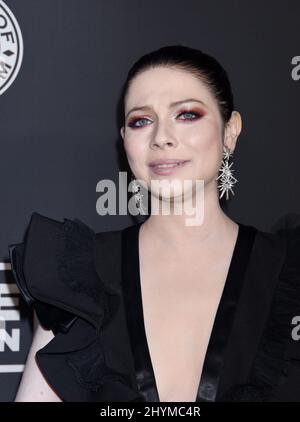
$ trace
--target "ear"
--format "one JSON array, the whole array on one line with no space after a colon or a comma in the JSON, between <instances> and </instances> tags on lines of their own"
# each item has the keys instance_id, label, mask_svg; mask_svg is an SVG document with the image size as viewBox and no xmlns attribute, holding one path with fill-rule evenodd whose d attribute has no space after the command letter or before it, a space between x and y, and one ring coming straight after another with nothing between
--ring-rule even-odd
<instances>
[{"instance_id":1,"label":"ear","mask_svg":"<svg viewBox=\"0 0 300 422\"><path fill-rule=\"evenodd\" d=\"M122 126L120 130L120 134L123 140L124 140L124 136L125 132L124 126Z\"/></svg>"},{"instance_id":2,"label":"ear","mask_svg":"<svg viewBox=\"0 0 300 422\"><path fill-rule=\"evenodd\" d=\"M226 145L230 150L232 152L234 151L236 146L237 140L242 128L242 119L240 114L238 111L234 110L231 115L230 120L227 122L224 135L224 145Z\"/></svg>"}]
</instances>

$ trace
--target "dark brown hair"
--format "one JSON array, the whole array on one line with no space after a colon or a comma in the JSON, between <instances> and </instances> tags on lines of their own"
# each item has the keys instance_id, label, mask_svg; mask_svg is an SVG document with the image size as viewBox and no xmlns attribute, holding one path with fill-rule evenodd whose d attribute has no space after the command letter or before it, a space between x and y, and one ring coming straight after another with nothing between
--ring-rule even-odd
<instances>
[{"instance_id":1,"label":"dark brown hair","mask_svg":"<svg viewBox=\"0 0 300 422\"><path fill-rule=\"evenodd\" d=\"M223 122L223 129L230 118L234 107L233 95L230 82L226 71L216 59L200 50L180 45L175 45L171 46L166 46L144 55L135 62L129 71L123 89L122 97L123 117L124 120L126 97L132 81L139 74L148 69L158 67L171 67L189 71L205 84L217 101Z\"/></svg>"}]
</instances>

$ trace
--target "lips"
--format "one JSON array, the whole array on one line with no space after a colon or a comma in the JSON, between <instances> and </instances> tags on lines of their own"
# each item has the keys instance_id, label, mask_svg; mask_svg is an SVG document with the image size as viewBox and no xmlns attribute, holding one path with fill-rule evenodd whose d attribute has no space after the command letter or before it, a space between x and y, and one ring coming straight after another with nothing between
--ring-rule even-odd
<instances>
[{"instance_id":1,"label":"lips","mask_svg":"<svg viewBox=\"0 0 300 422\"><path fill-rule=\"evenodd\" d=\"M170 168L175 166L178 165L178 166L190 160L176 159L162 159L160 160L156 160L149 163L150 168L151 167L164 168Z\"/></svg>"},{"instance_id":2,"label":"lips","mask_svg":"<svg viewBox=\"0 0 300 422\"><path fill-rule=\"evenodd\" d=\"M149 164L151 171L157 175L166 176L174 174L190 162L190 160L174 159L165 159L163 160L158 160L154 161Z\"/></svg>"}]
</instances>

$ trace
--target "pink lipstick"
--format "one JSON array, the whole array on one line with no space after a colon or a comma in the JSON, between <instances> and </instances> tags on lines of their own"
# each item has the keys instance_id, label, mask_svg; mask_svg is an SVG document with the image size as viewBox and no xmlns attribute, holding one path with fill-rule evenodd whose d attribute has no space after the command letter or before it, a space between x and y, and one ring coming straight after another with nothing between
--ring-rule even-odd
<instances>
[{"instance_id":1,"label":"pink lipstick","mask_svg":"<svg viewBox=\"0 0 300 422\"><path fill-rule=\"evenodd\" d=\"M149 163L149 167L151 168L152 172L158 175L168 175L173 174L177 171L185 166L186 166L186 164L190 162L190 160L174 159L162 159L160 160L156 160Z\"/></svg>"}]
</instances>

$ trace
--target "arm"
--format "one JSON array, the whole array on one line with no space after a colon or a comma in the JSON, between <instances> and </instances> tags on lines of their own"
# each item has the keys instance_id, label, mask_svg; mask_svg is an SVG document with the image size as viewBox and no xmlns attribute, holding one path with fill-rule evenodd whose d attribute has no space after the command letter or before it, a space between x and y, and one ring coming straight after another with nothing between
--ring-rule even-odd
<instances>
[{"instance_id":1,"label":"arm","mask_svg":"<svg viewBox=\"0 0 300 422\"><path fill-rule=\"evenodd\" d=\"M42 374L35 360L35 353L53 339L54 335L51 330L45 330L38 321L35 311L34 313L34 334L33 339L27 358L23 375L14 401L17 402L60 402L62 401L48 384Z\"/></svg>"}]
</instances>

